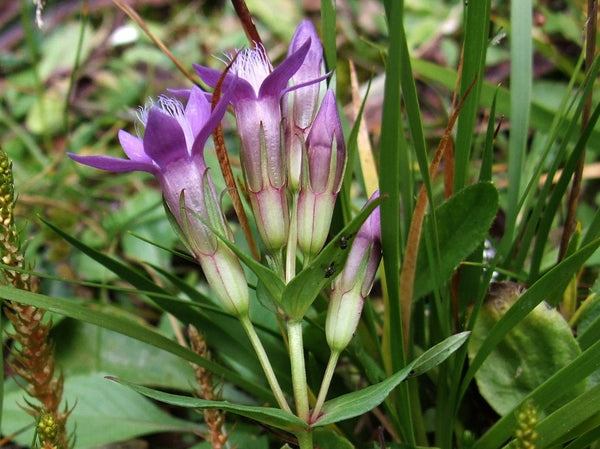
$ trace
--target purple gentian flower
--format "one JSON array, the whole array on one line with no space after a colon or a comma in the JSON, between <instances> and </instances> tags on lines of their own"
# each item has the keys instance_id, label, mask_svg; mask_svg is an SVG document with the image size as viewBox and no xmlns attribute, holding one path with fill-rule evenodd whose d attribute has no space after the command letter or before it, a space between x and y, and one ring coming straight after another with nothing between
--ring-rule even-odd
<instances>
[{"instance_id":1,"label":"purple gentian flower","mask_svg":"<svg viewBox=\"0 0 600 449\"><path fill-rule=\"evenodd\" d=\"M259 46L247 49L239 53L231 65L230 72L224 79L223 89L227 89L236 75L238 79L231 101L235 109L238 131L241 143L241 158L249 195L259 231L267 248L272 251L278 250L286 244L289 226L289 213L286 192L287 178L281 139L281 125L282 119L280 101L287 88L289 80L300 67L309 50L311 43L308 39L299 49L288 56L277 68L273 68L263 47ZM216 86L222 72L207 67L195 65L195 70L205 83L212 87Z\"/></svg>"},{"instance_id":2,"label":"purple gentian flower","mask_svg":"<svg viewBox=\"0 0 600 449\"><path fill-rule=\"evenodd\" d=\"M178 100L168 97L161 97L139 113L139 117L145 129L143 137L137 137L123 130L119 131L119 139L128 159L105 156L83 156L68 154L73 160L92 167L115 172L143 171L152 173L160 182L166 207L176 222L187 246L199 262L209 283L225 307L231 313L240 316L248 312L249 299L244 272L236 256L209 228L205 223L209 224L222 235L231 238L231 234L219 206L218 198L203 155L205 143L223 117L233 92L226 92L213 111L204 93L195 86L191 91L185 108Z\"/></svg>"},{"instance_id":3,"label":"purple gentian flower","mask_svg":"<svg viewBox=\"0 0 600 449\"><path fill-rule=\"evenodd\" d=\"M323 48L313 24L308 20L304 20L298 27L290 43L288 55L298 50L303 43L310 39L311 45L302 65L291 79L291 85L296 86L302 85L303 87L293 90L285 94L282 103L282 109L285 131L285 142L288 170L288 187L293 191L299 190L304 147L305 141L316 113L323 84L314 82L322 77L325 72L325 67L323 55Z\"/></svg>"},{"instance_id":4,"label":"purple gentian flower","mask_svg":"<svg viewBox=\"0 0 600 449\"><path fill-rule=\"evenodd\" d=\"M305 255L313 256L320 251L328 235L335 203L338 194L343 180L347 157L341 123L337 109L335 97L332 90L328 89L306 140L306 150L307 160L302 178L298 200L298 218L297 222L298 246Z\"/></svg>"},{"instance_id":5,"label":"purple gentian flower","mask_svg":"<svg viewBox=\"0 0 600 449\"><path fill-rule=\"evenodd\" d=\"M344 268L334 282L326 318L326 338L332 352L341 352L350 342L358 326L365 298L371 290L382 255L380 214L379 207L376 207L361 227L353 243ZM367 204L380 196L378 191L372 195Z\"/></svg>"}]
</instances>

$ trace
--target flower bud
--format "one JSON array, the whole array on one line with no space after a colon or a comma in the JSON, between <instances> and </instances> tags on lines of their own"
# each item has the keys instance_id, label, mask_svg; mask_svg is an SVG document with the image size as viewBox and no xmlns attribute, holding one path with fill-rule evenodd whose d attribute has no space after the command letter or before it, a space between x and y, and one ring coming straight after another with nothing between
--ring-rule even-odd
<instances>
[{"instance_id":1,"label":"flower bud","mask_svg":"<svg viewBox=\"0 0 600 449\"><path fill-rule=\"evenodd\" d=\"M344 269L334 281L327 313L326 324L326 338L332 352L341 352L350 342L357 328L365 299L372 287L381 258L381 236L379 207L377 207L362 225L351 247ZM378 197L378 192L375 192L369 202Z\"/></svg>"},{"instance_id":2,"label":"flower bud","mask_svg":"<svg viewBox=\"0 0 600 449\"><path fill-rule=\"evenodd\" d=\"M328 235L335 202L342 184L347 157L341 124L333 91L328 90L315 119L307 139L306 157L298 201L298 246L305 255L312 256L316 254L321 250Z\"/></svg>"},{"instance_id":3,"label":"flower bud","mask_svg":"<svg viewBox=\"0 0 600 449\"><path fill-rule=\"evenodd\" d=\"M310 39L310 47L302 65L291 79L291 86L303 86L285 93L282 103L282 109L285 131L285 142L288 170L288 187L293 191L299 191L302 163L304 153L305 141L316 113L321 91L324 83L314 81L323 76L325 69L322 46L315 29L310 21L304 19L298 27L291 40L288 55L300 48L303 43Z\"/></svg>"}]
</instances>

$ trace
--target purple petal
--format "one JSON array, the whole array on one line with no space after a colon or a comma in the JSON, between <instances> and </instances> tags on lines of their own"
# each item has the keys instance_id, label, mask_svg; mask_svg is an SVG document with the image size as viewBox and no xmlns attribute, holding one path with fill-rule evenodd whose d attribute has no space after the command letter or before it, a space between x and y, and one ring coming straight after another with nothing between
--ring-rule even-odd
<instances>
[{"instance_id":1,"label":"purple petal","mask_svg":"<svg viewBox=\"0 0 600 449\"><path fill-rule=\"evenodd\" d=\"M189 158L185 136L180 124L177 119L161 111L160 109L154 107L149 110L143 142L145 151L155 162L162 169L174 161L185 158Z\"/></svg>"},{"instance_id":2,"label":"purple petal","mask_svg":"<svg viewBox=\"0 0 600 449\"><path fill-rule=\"evenodd\" d=\"M237 86L238 77L234 77L232 85L223 95L213 110L209 114L208 118L199 131L196 137L191 151L191 155L194 156L202 154L206 142L209 137L214 131L223 118L233 94Z\"/></svg>"},{"instance_id":3,"label":"purple petal","mask_svg":"<svg viewBox=\"0 0 600 449\"><path fill-rule=\"evenodd\" d=\"M87 156L82 156L71 153L67 153L70 158L79 163L92 167L104 170L115 172L144 171L152 173L156 173L156 168L151 163L147 163L112 157L103 155Z\"/></svg>"},{"instance_id":4,"label":"purple petal","mask_svg":"<svg viewBox=\"0 0 600 449\"><path fill-rule=\"evenodd\" d=\"M206 97L206 94L202 90L195 86L191 90L185 110L185 115L189 122L192 129L193 136L196 137L210 116L211 110L211 106Z\"/></svg>"},{"instance_id":5,"label":"purple petal","mask_svg":"<svg viewBox=\"0 0 600 449\"><path fill-rule=\"evenodd\" d=\"M151 158L145 153L143 145L143 141L139 138L121 129L118 133L118 137L121 145L128 158L133 161L147 163L151 164L152 162Z\"/></svg>"},{"instance_id":6,"label":"purple petal","mask_svg":"<svg viewBox=\"0 0 600 449\"><path fill-rule=\"evenodd\" d=\"M236 86L232 96L231 101L234 106L234 108L238 101L250 98L255 99L256 95L254 90L250 83L245 80L237 78L234 74L228 73L225 78L222 85L222 91L224 92L230 90L234 84ZM214 88L217 84L223 72L211 68L195 64L194 65L194 69L204 83Z\"/></svg>"},{"instance_id":7,"label":"purple petal","mask_svg":"<svg viewBox=\"0 0 600 449\"><path fill-rule=\"evenodd\" d=\"M262 84L259 93L259 98L267 96L273 96L279 99L283 94L288 82L301 66L310 47L311 41L307 40L297 51L285 58L283 62L269 74Z\"/></svg>"}]
</instances>

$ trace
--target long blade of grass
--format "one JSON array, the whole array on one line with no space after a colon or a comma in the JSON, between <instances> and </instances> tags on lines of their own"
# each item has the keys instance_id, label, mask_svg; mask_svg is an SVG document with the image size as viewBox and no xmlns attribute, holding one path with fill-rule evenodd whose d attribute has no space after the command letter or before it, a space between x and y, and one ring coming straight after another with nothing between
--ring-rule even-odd
<instances>
[{"instance_id":1,"label":"long blade of grass","mask_svg":"<svg viewBox=\"0 0 600 449\"><path fill-rule=\"evenodd\" d=\"M532 257L529 279L534 280L538 277L545 245L553 222L557 212L568 186L569 181L577 166L580 158L583 152L597 121L600 117L600 103L594 110L580 138L563 168L559 181L555 184L537 231ZM546 181L551 183L551 180Z\"/></svg>"},{"instance_id":2,"label":"long blade of grass","mask_svg":"<svg viewBox=\"0 0 600 449\"><path fill-rule=\"evenodd\" d=\"M483 82L483 71L485 63L488 40L490 13L490 0L471 1L466 7L465 28L465 34L463 42L463 60L461 78L460 94L464 97L467 90L473 84L471 93L465 102L458 120L456 134L454 176L453 190L458 191L466 185L467 181L472 138L480 101L481 90Z\"/></svg>"},{"instance_id":3,"label":"long blade of grass","mask_svg":"<svg viewBox=\"0 0 600 449\"><path fill-rule=\"evenodd\" d=\"M382 113L380 148L380 194L389 197L380 207L381 217L382 245L385 249L383 256L384 274L383 278L385 310L382 346L386 371L390 374L398 371L406 364L406 358L403 339L400 292L399 288L400 254L400 199L398 189L400 182L400 157L408 158L408 147L400 145L405 142L400 137L402 115L400 89L402 64L403 18L403 5L401 1L386 1L385 5L389 36L389 42ZM408 387L404 384L400 384L397 397L390 398L398 410L397 415L400 422L395 422L396 430L405 441L415 442L413 430ZM412 204L406 204L404 209L412 209Z\"/></svg>"},{"instance_id":4,"label":"long blade of grass","mask_svg":"<svg viewBox=\"0 0 600 449\"><path fill-rule=\"evenodd\" d=\"M139 324L131 320L85 307L70 300L56 298L0 285L0 297L47 310L85 322L118 332L166 351L204 368L218 376L250 392L263 400L273 401L273 397L270 391L224 367L193 352L148 327Z\"/></svg>"},{"instance_id":5,"label":"long blade of grass","mask_svg":"<svg viewBox=\"0 0 600 449\"><path fill-rule=\"evenodd\" d=\"M509 185L508 183L505 233L500 246L507 249L512 242L517 223L521 190L521 180L528 138L532 83L532 0L511 0L511 9L510 68L510 114L511 124L509 140L508 171Z\"/></svg>"},{"instance_id":6,"label":"long blade of grass","mask_svg":"<svg viewBox=\"0 0 600 449\"><path fill-rule=\"evenodd\" d=\"M457 74L455 70L432 63L428 61L417 59L412 59L413 68L422 78L437 82L450 89L454 88L456 82ZM497 90L497 112L512 120L510 100L510 93L508 89L485 81L482 85L480 100L480 105L488 107L491 103ZM553 129L553 121L557 110L549 107L532 98L531 104L530 125L533 129L547 133L550 133ZM600 150L600 130L594 130L590 139L589 146L595 150ZM568 122L558 126L557 131L557 135L562 138L565 136L565 130L568 126ZM572 142L576 141L577 136L573 136L570 140Z\"/></svg>"}]
</instances>

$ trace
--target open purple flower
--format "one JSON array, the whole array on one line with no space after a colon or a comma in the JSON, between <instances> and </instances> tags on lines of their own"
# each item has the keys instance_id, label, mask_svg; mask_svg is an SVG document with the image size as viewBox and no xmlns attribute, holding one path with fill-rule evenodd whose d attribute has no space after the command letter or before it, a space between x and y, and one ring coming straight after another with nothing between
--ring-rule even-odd
<instances>
[{"instance_id":1,"label":"open purple flower","mask_svg":"<svg viewBox=\"0 0 600 449\"><path fill-rule=\"evenodd\" d=\"M222 235L231 238L230 232L219 206L218 199L203 156L205 142L223 118L232 92L227 92L212 112L210 104L201 90L195 87L191 91L185 108L177 99L162 97L140 112L139 117L145 129L143 137L136 137L123 130L119 131L119 139L128 159L103 156L84 156L69 154L72 159L85 165L114 172L145 171L153 174L160 182L166 207L176 223L187 245L201 265L209 283L227 310L236 315L247 314L249 301L245 275L237 257L209 228L205 222Z\"/></svg>"},{"instance_id":2,"label":"open purple flower","mask_svg":"<svg viewBox=\"0 0 600 449\"><path fill-rule=\"evenodd\" d=\"M326 337L331 350L335 352L341 352L350 342L357 328L365 299L371 290L382 255L380 211L377 206L361 227L355 238L343 270L335 280L331 294L326 320ZM378 191L372 195L367 204L380 196Z\"/></svg>"},{"instance_id":3,"label":"open purple flower","mask_svg":"<svg viewBox=\"0 0 600 449\"><path fill-rule=\"evenodd\" d=\"M341 123L337 109L335 97L332 90L328 89L306 140L306 156L307 160L303 171L298 202L298 217L297 224L298 246L305 255L313 256L320 251L328 235L335 202L343 180L347 157Z\"/></svg>"},{"instance_id":4,"label":"open purple flower","mask_svg":"<svg viewBox=\"0 0 600 449\"><path fill-rule=\"evenodd\" d=\"M296 51L289 55L277 68L273 68L263 47L249 48L239 53L231 65L230 72L224 79L223 89L227 89L237 75L238 80L231 101L235 109L238 131L241 143L241 157L248 191L259 231L266 246L273 251L281 248L286 244L289 225L289 214L286 194L287 180L286 169L281 139L281 125L282 119L280 101L287 88L290 79L302 65L311 44L308 39ZM216 86L222 72L203 66L195 65L195 70L205 83L212 87Z\"/></svg>"}]
</instances>

